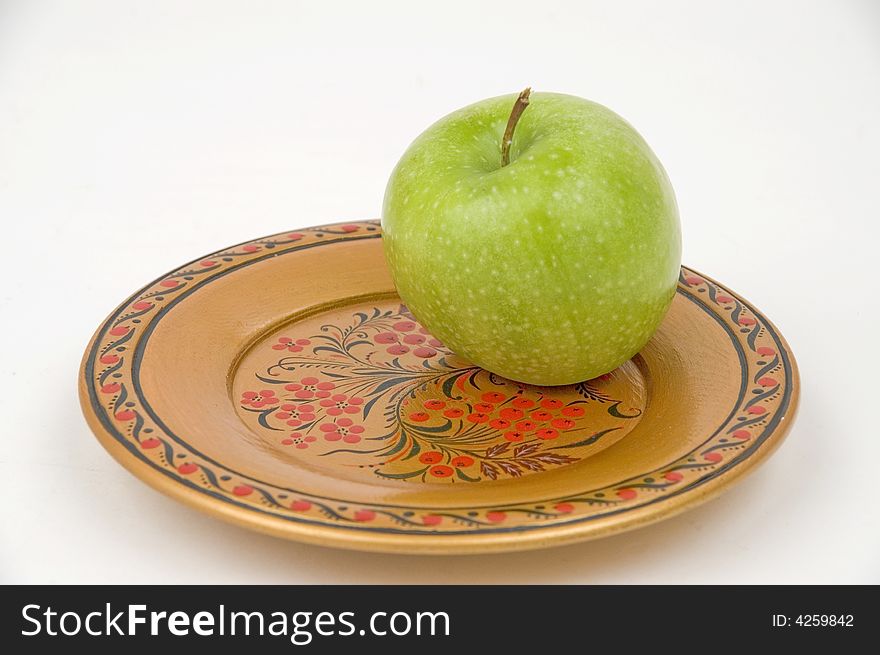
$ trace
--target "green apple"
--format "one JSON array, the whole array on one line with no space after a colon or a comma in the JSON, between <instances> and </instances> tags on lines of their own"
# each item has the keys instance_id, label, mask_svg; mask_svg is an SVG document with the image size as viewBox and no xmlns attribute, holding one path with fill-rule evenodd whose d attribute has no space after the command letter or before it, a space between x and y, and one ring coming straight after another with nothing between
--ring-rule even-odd
<instances>
[{"instance_id":1,"label":"green apple","mask_svg":"<svg viewBox=\"0 0 880 655\"><path fill-rule=\"evenodd\" d=\"M548 93L529 94L528 89L521 94L491 98L456 111L433 124L413 142L394 169L385 194L382 218L385 253L398 292L413 314L454 352L489 371L513 380L536 385L572 384L609 372L636 354L656 331L674 297L680 265L680 226L674 192L660 162L634 128L606 107L578 97Z\"/></svg>"}]
</instances>

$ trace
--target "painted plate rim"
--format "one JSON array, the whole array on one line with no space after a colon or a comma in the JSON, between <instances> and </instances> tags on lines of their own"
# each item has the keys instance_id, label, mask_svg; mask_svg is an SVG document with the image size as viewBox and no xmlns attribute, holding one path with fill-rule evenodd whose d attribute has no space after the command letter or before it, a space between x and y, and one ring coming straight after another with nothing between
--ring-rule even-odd
<instances>
[{"instance_id":1,"label":"painted plate rim","mask_svg":"<svg viewBox=\"0 0 880 655\"><path fill-rule=\"evenodd\" d=\"M686 489L633 506L624 505L614 512L551 524L541 523L508 527L496 524L493 515L504 515L503 507L486 509L485 530L443 533L431 529L385 530L373 529L354 514L343 523L319 523L303 519L291 506L287 517L271 514L236 497L235 487L218 481L215 490L191 484L175 466L160 467L149 457L142 441L131 442L116 425L140 421L138 409L117 411L119 394L105 373L123 370L124 356L98 373L99 359L132 337L143 324L133 325L130 320L156 310L155 298L173 295L187 286L184 278L206 280L219 270L229 270L253 260L326 243L382 237L377 220L314 226L252 240L200 257L150 282L123 301L99 326L84 353L79 373L79 398L87 422L101 444L120 464L148 485L199 510L243 527L287 539L356 550L426 554L469 554L532 549L597 538L652 523L694 507L719 494L766 459L784 441L796 415L799 398L799 376L796 361L786 341L770 321L742 297L701 273L683 267L678 290L706 285L713 298L719 289L732 299L733 322L756 336L763 327L777 346L774 354L786 375L778 403L772 407L772 427L768 427L737 457L715 463L719 466ZM162 435L147 437L158 447L163 447ZM107 406L107 395L116 400ZM137 303L146 309L131 309ZM735 423L727 433L736 431Z\"/></svg>"}]
</instances>

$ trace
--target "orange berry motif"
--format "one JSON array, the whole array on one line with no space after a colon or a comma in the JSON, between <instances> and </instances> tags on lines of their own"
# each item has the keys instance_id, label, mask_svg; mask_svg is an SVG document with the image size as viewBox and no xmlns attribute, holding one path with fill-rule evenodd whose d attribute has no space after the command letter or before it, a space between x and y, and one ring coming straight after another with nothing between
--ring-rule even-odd
<instances>
[{"instance_id":1,"label":"orange berry motif","mask_svg":"<svg viewBox=\"0 0 880 655\"><path fill-rule=\"evenodd\" d=\"M450 477L454 474L454 470L450 467L445 465L437 465L432 467L429 471L432 476L440 478Z\"/></svg>"},{"instance_id":2,"label":"orange berry motif","mask_svg":"<svg viewBox=\"0 0 880 655\"><path fill-rule=\"evenodd\" d=\"M430 465L439 463L443 458L442 454L437 451L429 451L423 453L419 456L419 460L421 463Z\"/></svg>"},{"instance_id":3,"label":"orange berry motif","mask_svg":"<svg viewBox=\"0 0 880 655\"><path fill-rule=\"evenodd\" d=\"M505 408L500 411L500 417L507 420L512 421L518 420L524 418L524 413L521 409L515 408Z\"/></svg>"}]
</instances>

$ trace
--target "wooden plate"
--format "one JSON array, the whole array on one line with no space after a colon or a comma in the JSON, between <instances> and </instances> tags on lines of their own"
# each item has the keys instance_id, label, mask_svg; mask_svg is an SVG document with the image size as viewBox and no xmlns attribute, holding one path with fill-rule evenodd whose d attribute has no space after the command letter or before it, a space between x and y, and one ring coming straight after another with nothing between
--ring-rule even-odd
<instances>
[{"instance_id":1,"label":"wooden plate","mask_svg":"<svg viewBox=\"0 0 880 655\"><path fill-rule=\"evenodd\" d=\"M683 268L674 304L655 337L638 356L611 374L575 386L544 388L517 384L495 376L456 357L422 328L400 303L385 265L376 222L316 227L260 239L197 259L139 290L117 308L97 331L83 358L79 388L85 417L105 448L129 470L151 486L200 509L243 526L291 539L356 549L420 553L469 553L534 548L597 537L655 521L694 506L724 489L775 450L790 426L798 398L797 370L790 350L771 322L741 298L707 277Z\"/></svg>"}]
</instances>

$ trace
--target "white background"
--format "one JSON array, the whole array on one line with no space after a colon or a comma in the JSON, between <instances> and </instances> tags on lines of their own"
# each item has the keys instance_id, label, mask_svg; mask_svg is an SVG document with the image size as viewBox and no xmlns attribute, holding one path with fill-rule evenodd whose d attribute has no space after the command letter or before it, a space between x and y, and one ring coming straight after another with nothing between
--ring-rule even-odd
<instances>
[{"instance_id":1,"label":"white background","mask_svg":"<svg viewBox=\"0 0 880 655\"><path fill-rule=\"evenodd\" d=\"M0 312L0 582L424 583L469 582L739 583L880 582L877 274L880 167L880 2L803 2L433 2L16 2L0 1ZM80 356L93 331L115 305L141 284L192 258L244 240L300 226L378 216L387 175L410 140L440 115L479 99L526 87L586 96L613 108L637 127L663 161L676 189L682 215L685 262L731 286L766 312L788 338L800 363L803 387L800 415L785 445L751 477L716 501L666 522L605 540L532 553L460 558L359 554L290 543L229 526L167 499L134 479L103 451L81 417L75 387Z\"/></svg>"}]
</instances>

